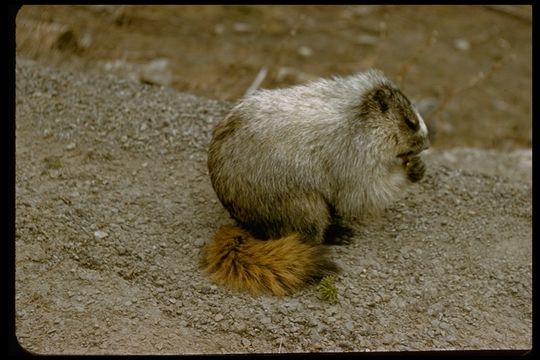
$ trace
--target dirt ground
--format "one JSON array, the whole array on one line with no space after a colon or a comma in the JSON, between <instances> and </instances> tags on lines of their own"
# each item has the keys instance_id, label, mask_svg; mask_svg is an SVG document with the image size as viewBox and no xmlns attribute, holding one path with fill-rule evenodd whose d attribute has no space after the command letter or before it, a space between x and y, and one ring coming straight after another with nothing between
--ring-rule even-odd
<instances>
[{"instance_id":1,"label":"dirt ground","mask_svg":"<svg viewBox=\"0 0 540 360\"><path fill-rule=\"evenodd\" d=\"M531 28L528 7L505 9L449 7L194 7L24 6L17 19L16 112L16 337L26 350L42 354L184 354L215 353L513 349L532 348L532 276ZM378 65L392 77L403 77L403 89L419 103L435 136L434 147L425 154L428 175L381 216L363 221L352 244L332 247L330 252L344 270L336 280L338 303L324 302L315 285L284 299L237 294L210 283L196 267L200 249L219 225L231 222L212 190L206 167L206 151L213 125L230 110L231 101L244 93L264 66L269 70L260 87L283 86L330 74L343 74ZM168 58L168 68L148 75L148 62ZM488 77L457 91L482 70ZM435 42L425 45L433 31L439 32ZM447 91L459 92L444 105Z\"/></svg>"},{"instance_id":2,"label":"dirt ground","mask_svg":"<svg viewBox=\"0 0 540 360\"><path fill-rule=\"evenodd\" d=\"M213 285L198 269L199 250L219 225L231 222L212 190L206 168L206 149L213 124L230 109L230 104L109 77L88 77L17 59L16 151L16 329L19 343L30 352L73 354L207 353L477 349L526 349L531 347L531 151L522 150L508 154L484 152L480 150L434 152L425 157L429 167L427 179L411 189L410 195L390 208L381 218L369 219L359 228L355 243L331 249L344 271L336 281L340 302L331 305L322 300L314 285L286 299L267 297L254 298ZM457 169L467 162L474 172Z\"/></svg>"}]
</instances>

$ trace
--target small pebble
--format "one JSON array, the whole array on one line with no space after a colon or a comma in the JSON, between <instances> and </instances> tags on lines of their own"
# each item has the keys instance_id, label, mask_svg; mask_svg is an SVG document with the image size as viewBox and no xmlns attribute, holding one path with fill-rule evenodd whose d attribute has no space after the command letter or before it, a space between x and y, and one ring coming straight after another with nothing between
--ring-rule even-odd
<instances>
[{"instance_id":1,"label":"small pebble","mask_svg":"<svg viewBox=\"0 0 540 360\"><path fill-rule=\"evenodd\" d=\"M248 23L237 22L235 24L234 22L233 29L234 31L240 33L246 33L251 31L252 29L251 25L247 24Z\"/></svg>"},{"instance_id":2,"label":"small pebble","mask_svg":"<svg viewBox=\"0 0 540 360\"><path fill-rule=\"evenodd\" d=\"M379 38L375 36L365 34L357 37L355 43L359 45L372 46L376 45L379 40Z\"/></svg>"},{"instance_id":3,"label":"small pebble","mask_svg":"<svg viewBox=\"0 0 540 360\"><path fill-rule=\"evenodd\" d=\"M204 245L205 244L205 240L201 238L197 239L194 243L194 244L196 247L200 247Z\"/></svg>"},{"instance_id":4,"label":"small pebble","mask_svg":"<svg viewBox=\"0 0 540 360\"><path fill-rule=\"evenodd\" d=\"M456 39L454 42L454 47L461 51L468 51L470 48L470 42L464 39Z\"/></svg>"},{"instance_id":5,"label":"small pebble","mask_svg":"<svg viewBox=\"0 0 540 360\"><path fill-rule=\"evenodd\" d=\"M302 47L298 48L298 54L303 57L308 58L306 57L311 57L313 54L313 50L310 48L306 46L300 46Z\"/></svg>"},{"instance_id":6,"label":"small pebble","mask_svg":"<svg viewBox=\"0 0 540 360\"><path fill-rule=\"evenodd\" d=\"M108 234L106 232L99 230L97 231L95 231L94 234L95 238L100 239L102 239L108 236Z\"/></svg>"},{"instance_id":7,"label":"small pebble","mask_svg":"<svg viewBox=\"0 0 540 360\"><path fill-rule=\"evenodd\" d=\"M219 35L224 33L225 29L225 26L221 24L216 24L214 28L214 32Z\"/></svg>"},{"instance_id":8,"label":"small pebble","mask_svg":"<svg viewBox=\"0 0 540 360\"><path fill-rule=\"evenodd\" d=\"M243 340L241 341L244 346L247 347L251 345L251 342L247 339L243 338L245 339L241 339Z\"/></svg>"}]
</instances>

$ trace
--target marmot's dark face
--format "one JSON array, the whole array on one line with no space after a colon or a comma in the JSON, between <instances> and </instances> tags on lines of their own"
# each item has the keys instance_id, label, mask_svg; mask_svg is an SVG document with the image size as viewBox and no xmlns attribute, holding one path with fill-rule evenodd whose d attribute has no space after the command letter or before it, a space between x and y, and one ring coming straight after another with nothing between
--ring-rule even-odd
<instances>
[{"instance_id":1,"label":"marmot's dark face","mask_svg":"<svg viewBox=\"0 0 540 360\"><path fill-rule=\"evenodd\" d=\"M362 117L365 119L370 119L369 128L371 128L381 135L382 146L391 151L394 156L401 157L409 157L417 154L429 147L428 131L423 119L413 106L409 100L400 90L387 85L383 85L374 89L366 94L361 107Z\"/></svg>"}]
</instances>

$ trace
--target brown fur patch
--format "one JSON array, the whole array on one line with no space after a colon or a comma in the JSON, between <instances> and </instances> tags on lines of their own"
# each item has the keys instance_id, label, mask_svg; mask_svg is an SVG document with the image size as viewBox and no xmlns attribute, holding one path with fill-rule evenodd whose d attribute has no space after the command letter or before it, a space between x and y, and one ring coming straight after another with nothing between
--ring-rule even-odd
<instances>
[{"instance_id":1,"label":"brown fur patch","mask_svg":"<svg viewBox=\"0 0 540 360\"><path fill-rule=\"evenodd\" d=\"M235 129L239 128L241 124L241 120L234 113L230 113L224 120L225 121L220 122L214 127L213 131L213 135L214 141L221 141L232 133Z\"/></svg>"}]
</instances>

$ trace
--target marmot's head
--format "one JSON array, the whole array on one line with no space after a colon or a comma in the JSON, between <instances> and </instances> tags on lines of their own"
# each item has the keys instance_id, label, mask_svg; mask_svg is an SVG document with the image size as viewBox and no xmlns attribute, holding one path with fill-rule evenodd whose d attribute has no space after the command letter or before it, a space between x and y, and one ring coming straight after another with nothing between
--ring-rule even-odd
<instances>
[{"instance_id":1,"label":"marmot's head","mask_svg":"<svg viewBox=\"0 0 540 360\"><path fill-rule=\"evenodd\" d=\"M406 158L417 154L429 147L428 130L421 116L411 103L407 97L389 81L385 81L377 84L363 95L360 108L358 121L364 129L370 129L375 135L384 149L389 151L391 156L395 157Z\"/></svg>"}]
</instances>

